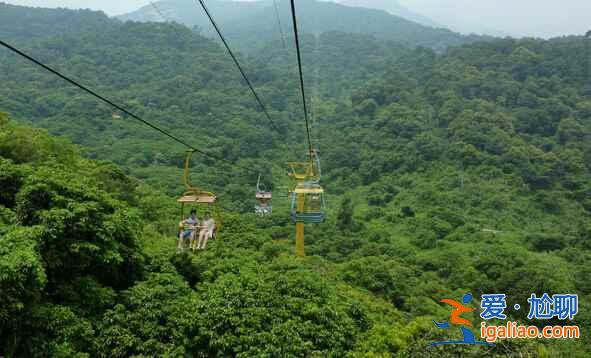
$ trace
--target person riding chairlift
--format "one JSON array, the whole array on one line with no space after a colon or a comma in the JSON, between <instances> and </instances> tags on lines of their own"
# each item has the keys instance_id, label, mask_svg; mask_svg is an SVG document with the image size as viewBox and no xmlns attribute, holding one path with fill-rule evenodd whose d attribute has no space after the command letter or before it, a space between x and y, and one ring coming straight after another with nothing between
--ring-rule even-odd
<instances>
[{"instance_id":1,"label":"person riding chairlift","mask_svg":"<svg viewBox=\"0 0 591 358\"><path fill-rule=\"evenodd\" d=\"M215 230L215 222L208 212L204 218L204 222L200 227L201 229L199 233L199 239L197 247L198 250L205 250L208 240L212 238L214 234Z\"/></svg>"},{"instance_id":2,"label":"person riding chairlift","mask_svg":"<svg viewBox=\"0 0 591 358\"><path fill-rule=\"evenodd\" d=\"M192 209L190 213L190 217L180 222L179 226L181 229L179 235L178 247L176 248L180 251L183 250L183 244L185 240L189 239L189 242L192 243L195 241L196 236L196 232L199 227L199 221L196 216L197 212L196 209Z\"/></svg>"}]
</instances>

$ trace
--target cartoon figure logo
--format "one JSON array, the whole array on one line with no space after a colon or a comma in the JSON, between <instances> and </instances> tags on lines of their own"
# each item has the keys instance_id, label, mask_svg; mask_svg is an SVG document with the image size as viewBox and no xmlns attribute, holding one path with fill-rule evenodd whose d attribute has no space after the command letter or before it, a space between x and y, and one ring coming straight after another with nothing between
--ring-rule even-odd
<instances>
[{"instance_id":1,"label":"cartoon figure logo","mask_svg":"<svg viewBox=\"0 0 591 358\"><path fill-rule=\"evenodd\" d=\"M469 292L463 296L463 304L451 299L444 299L440 301L454 307L451 313L449 322L438 323L434 320L434 324L441 329L449 329L453 325L459 326L463 336L463 341L450 341L434 342L430 344L431 346L438 345L450 345L454 344L477 345L493 346L495 345L487 342L477 341L473 332L465 327L473 327L472 322L460 316L464 313L474 312L474 308L470 308L464 305L471 302L473 297Z\"/></svg>"}]
</instances>

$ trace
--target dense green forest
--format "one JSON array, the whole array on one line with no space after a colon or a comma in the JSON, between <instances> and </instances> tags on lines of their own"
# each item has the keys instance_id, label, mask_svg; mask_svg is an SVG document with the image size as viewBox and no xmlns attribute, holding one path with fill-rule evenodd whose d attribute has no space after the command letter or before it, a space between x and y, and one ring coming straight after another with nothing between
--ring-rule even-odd
<instances>
[{"instance_id":1,"label":"dense green forest","mask_svg":"<svg viewBox=\"0 0 591 358\"><path fill-rule=\"evenodd\" d=\"M304 71L312 112L312 135L321 155L324 185L330 199L327 223L307 228L305 260L293 257L293 227L287 211L285 161L304 159L304 131L293 48L283 49L278 39L266 43L264 52L238 55L280 129L273 132L221 46L179 24L120 22L97 12L35 9L0 4L0 38L17 46L187 141L257 172L275 189L274 214L260 219L251 213L256 176L201 156L194 160L193 181L219 194L225 223L218 239L197 255L174 251L184 149L6 51L0 52L0 117L0 355L9 357L90 356L370 356L430 357L451 356L587 356L591 355L591 129L591 39L575 36L546 40L495 39L452 47L442 52L367 35L334 31L303 34ZM580 310L573 323L581 326L581 340L502 340L494 347L428 347L429 342L452 338L454 333L436 329L432 321L448 318L449 310L438 302L441 298L459 298L465 293L506 293L510 303L526 304L531 293L578 293ZM526 324L547 324L526 319L527 312L509 312L510 319Z\"/></svg>"}]
</instances>

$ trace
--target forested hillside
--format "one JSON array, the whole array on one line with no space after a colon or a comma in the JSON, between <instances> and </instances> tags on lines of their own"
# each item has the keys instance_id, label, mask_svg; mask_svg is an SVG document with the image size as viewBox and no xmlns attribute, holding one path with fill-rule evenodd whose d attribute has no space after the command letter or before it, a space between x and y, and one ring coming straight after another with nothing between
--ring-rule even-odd
<instances>
[{"instance_id":1,"label":"forested hillside","mask_svg":"<svg viewBox=\"0 0 591 358\"><path fill-rule=\"evenodd\" d=\"M267 42L265 52L239 56L280 130L273 132L220 45L178 24L119 22L99 13L33 9L0 5L0 38L19 47L195 145L261 173L275 194L273 215L261 219L251 214L256 176L200 156L194 161L193 181L220 194L225 222L219 238L197 255L175 252L175 229L179 218L174 196L180 193L183 149L8 52L0 49L0 112L10 113L0 117L0 355L9 356L381 356L420 357L486 356L585 357L591 354L591 225L591 40L573 36L548 41L502 39L453 47L442 53L365 35L340 32L302 33L305 78L312 111L312 134L321 156L324 186L329 196L328 222L306 229L306 259L293 258L293 227L282 191L287 182L284 163L304 156L304 130L292 48L283 50L279 41ZM450 315L439 299L460 297L465 293L506 293L510 303L525 306L531 293L578 293L580 310L573 323L581 326L581 340L500 340L495 347L428 347L429 343L455 336L432 325ZM528 320L525 310L506 312L513 321L540 326L549 322ZM25 18L35 19L36 29L24 37L18 24ZM479 327L478 310L471 317Z\"/></svg>"},{"instance_id":2,"label":"forested hillside","mask_svg":"<svg viewBox=\"0 0 591 358\"><path fill-rule=\"evenodd\" d=\"M24 23L31 9L9 6L12 12L0 26L6 34L6 39L12 39L56 68L92 87L174 134L235 160L239 159L259 170L273 174L268 161L260 158L280 158L286 154L290 160L298 159L293 151L277 151L277 141L287 137L292 144L304 138L301 126L296 70L293 66L294 50L282 51L270 43L260 58L239 57L247 62L244 66L265 102L282 133L269 131L269 125L224 51L212 41L196 34L179 25L163 24L123 23L113 20L89 29L69 32L48 25L47 36L37 36L21 41L18 33L10 33L11 23ZM176 193L182 188L177 172L184 156L184 148L163 141L149 129L138 125L130 118L117 119L118 113L35 67L1 50L0 79L5 85L0 88L0 107L6 112L19 114L25 120L48 129L54 134L65 135L88 148L88 155L94 158L108 159L122 165L137 177ZM303 43L307 56L306 77L316 98L344 98L355 88L384 72L404 48L381 43L367 36L332 32L316 36L306 35ZM240 188L245 184L251 184L257 177L239 178L220 173L205 166L197 166L195 180L212 183L215 189L225 190L233 203L244 199L251 193ZM282 163L272 160L277 166L274 171L283 178ZM105 19L101 13L86 12L85 17ZM239 205L250 211L250 202ZM349 54L351 47L364 50ZM56 13L70 13L66 10L50 10ZM53 13L53 17L68 17ZM239 186L230 185L239 180Z\"/></svg>"},{"instance_id":3,"label":"forested hillside","mask_svg":"<svg viewBox=\"0 0 591 358\"><path fill-rule=\"evenodd\" d=\"M136 355L202 356L211 354L252 356L260 354L307 355L343 354L354 349L357 335L369 331L368 314L382 315L382 308L395 319L400 316L384 301L379 310L371 307L369 295L325 276L316 270L317 264L298 261L290 255L287 241L273 242L269 230L260 229L273 221L252 223L253 217L237 217L226 212L224 240L212 243L204 255L174 254L174 241L163 234L173 215L167 199L124 174L112 164L89 161L80 157L76 148L62 140L52 138L40 131L14 125L3 114L0 118L0 302L0 352L7 356L97 356L114 357ZM276 224L284 225L286 221L275 217Z\"/></svg>"},{"instance_id":4,"label":"forested hillside","mask_svg":"<svg viewBox=\"0 0 591 358\"><path fill-rule=\"evenodd\" d=\"M331 31L341 31L349 33L370 35L382 40L387 40L410 46L421 46L442 50L448 46L471 42L481 37L475 36L464 36L442 28L435 28L423 25L375 8L351 7L328 1L300 0L298 6L301 30L306 33L315 34ZM281 39L281 34L290 41L293 37L291 26L291 16L289 2L277 0L277 9L271 1L240 2L224 0L211 0L206 2L208 8L224 29L224 34L237 46L245 52L256 52L269 41ZM195 0L163 0L144 7L135 12L118 17L123 20L167 22L173 21L184 24L192 28L196 26L205 35L214 36L214 31L202 9ZM281 32L278 30L281 23Z\"/></svg>"},{"instance_id":5,"label":"forested hillside","mask_svg":"<svg viewBox=\"0 0 591 358\"><path fill-rule=\"evenodd\" d=\"M164 1L157 1L146 5L132 12L117 17L123 21L154 22L161 22L174 21L192 28L196 27L202 30L210 28L209 20L200 7L198 2L183 0L166 0ZM228 24L236 20L253 16L265 8L273 4L269 1L250 1L246 2L234 1L215 0L207 2L207 6L210 11L216 14L216 19L219 19L219 24L225 28Z\"/></svg>"}]
</instances>

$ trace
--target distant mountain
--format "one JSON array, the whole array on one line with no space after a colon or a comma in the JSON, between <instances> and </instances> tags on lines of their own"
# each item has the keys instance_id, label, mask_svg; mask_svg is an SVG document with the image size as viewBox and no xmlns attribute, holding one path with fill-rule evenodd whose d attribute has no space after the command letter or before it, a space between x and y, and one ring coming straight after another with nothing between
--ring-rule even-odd
<instances>
[{"instance_id":1,"label":"distant mountain","mask_svg":"<svg viewBox=\"0 0 591 358\"><path fill-rule=\"evenodd\" d=\"M464 36L446 29L436 29L393 15L385 10L348 6L337 3L312 0L298 0L297 5L299 26L302 33L317 34L329 31L337 31L360 34L371 35L380 40L392 41L411 46L421 46L441 50L451 45L458 45L472 41L477 37ZM237 2L233 1L208 0L207 5L226 36L244 50L257 48L269 41L279 39L279 34L277 17L272 1ZM119 17L120 20L147 21L175 21L191 27L197 26L202 29L205 35L212 34L211 25L196 2L192 0L162 0L133 12ZM291 35L291 15L288 0L277 0L279 18L285 35ZM391 6L389 11L402 12L401 7ZM359 3L364 0L354 0Z\"/></svg>"},{"instance_id":2,"label":"distant mountain","mask_svg":"<svg viewBox=\"0 0 591 358\"><path fill-rule=\"evenodd\" d=\"M62 34L76 28L79 32L90 28L94 28L112 21L103 12L87 10L76 10L62 11L62 9L36 8L32 9L0 2L0 38L5 39L12 39L16 41L29 41L34 38Z\"/></svg>"},{"instance_id":3,"label":"distant mountain","mask_svg":"<svg viewBox=\"0 0 591 358\"><path fill-rule=\"evenodd\" d=\"M180 23L190 27L197 26L203 28L209 28L210 24L198 3L193 0L164 0L153 2L137 10L130 13L118 16L120 20L127 21L150 22L163 22L172 21ZM230 22L249 17L255 15L263 9L271 5L269 1L238 1L208 0L206 3L208 8L214 15L217 22L221 25L225 25Z\"/></svg>"},{"instance_id":4,"label":"distant mountain","mask_svg":"<svg viewBox=\"0 0 591 358\"><path fill-rule=\"evenodd\" d=\"M400 4L398 0L326 0L339 3L347 6L383 10L393 15L427 26L438 28L444 28L464 34L470 34L487 36L504 37L511 36L511 34L489 27L485 24L476 22L464 23L449 19L441 23L435 21L428 17L412 11Z\"/></svg>"},{"instance_id":5,"label":"distant mountain","mask_svg":"<svg viewBox=\"0 0 591 358\"><path fill-rule=\"evenodd\" d=\"M347 6L383 10L392 15L398 16L411 21L427 26L438 28L441 28L445 27L427 17L416 13L399 4L398 0L335 0L336 2Z\"/></svg>"}]
</instances>

